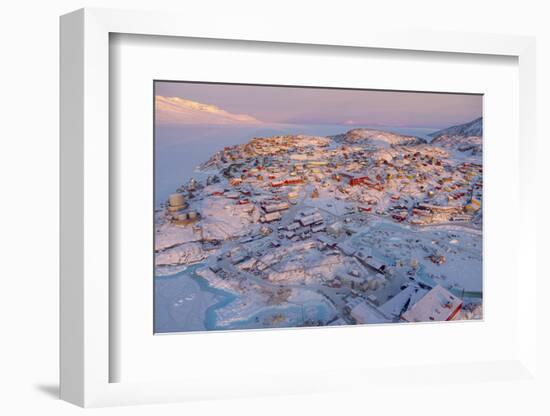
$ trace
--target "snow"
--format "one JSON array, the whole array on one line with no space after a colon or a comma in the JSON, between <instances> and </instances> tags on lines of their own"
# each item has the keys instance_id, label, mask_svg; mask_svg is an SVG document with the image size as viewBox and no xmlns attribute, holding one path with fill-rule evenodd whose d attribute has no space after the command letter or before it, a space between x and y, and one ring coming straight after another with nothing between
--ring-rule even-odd
<instances>
[{"instance_id":1,"label":"snow","mask_svg":"<svg viewBox=\"0 0 550 416\"><path fill-rule=\"evenodd\" d=\"M204 319L207 309L216 303L218 299L215 295L209 292L202 291L197 283L185 272L181 272L177 274L167 277L157 277L155 281L155 296L156 300L155 305L155 331L162 332L197 331L206 329Z\"/></svg>"},{"instance_id":2,"label":"snow","mask_svg":"<svg viewBox=\"0 0 550 416\"><path fill-rule=\"evenodd\" d=\"M361 302L351 309L351 316L356 320L358 324L371 324L386 323L391 321L386 317L378 310L365 302Z\"/></svg>"},{"instance_id":3,"label":"snow","mask_svg":"<svg viewBox=\"0 0 550 416\"><path fill-rule=\"evenodd\" d=\"M388 316L392 316L396 318L399 318L408 301L409 303L408 309L421 297L425 295L428 291L412 285L407 286L407 287L385 303L379 307L380 311L381 311Z\"/></svg>"},{"instance_id":4,"label":"snow","mask_svg":"<svg viewBox=\"0 0 550 416\"><path fill-rule=\"evenodd\" d=\"M405 136L385 131L361 128L351 130L342 136L341 139L346 143L352 144L355 143L362 143L374 146L376 148L388 149L392 145L407 145L425 143L425 140L412 136Z\"/></svg>"},{"instance_id":5,"label":"snow","mask_svg":"<svg viewBox=\"0 0 550 416\"><path fill-rule=\"evenodd\" d=\"M202 230L202 238L206 240L225 240L244 236L248 225L255 222L257 210L251 214L246 212L246 205L231 205L230 199L222 198L207 198L202 204L201 209L202 219L200 223Z\"/></svg>"},{"instance_id":6,"label":"snow","mask_svg":"<svg viewBox=\"0 0 550 416\"><path fill-rule=\"evenodd\" d=\"M462 124L449 127L442 130L437 131L433 133L429 134L429 136L435 139L441 136L476 136L483 137L483 118L481 117L467 123Z\"/></svg>"},{"instance_id":7,"label":"snow","mask_svg":"<svg viewBox=\"0 0 550 416\"><path fill-rule=\"evenodd\" d=\"M155 250L158 251L164 250L182 244L201 240L200 239L200 235L196 234L191 227L181 227L168 223L157 225L155 236Z\"/></svg>"},{"instance_id":8,"label":"snow","mask_svg":"<svg viewBox=\"0 0 550 416\"><path fill-rule=\"evenodd\" d=\"M409 322L418 322L441 321L452 319L462 305L462 300L450 293L441 286L438 285L431 290L421 299L402 315L403 319Z\"/></svg>"},{"instance_id":9,"label":"snow","mask_svg":"<svg viewBox=\"0 0 550 416\"><path fill-rule=\"evenodd\" d=\"M187 243L162 251L155 256L155 265L158 266L177 265L184 264L191 264L199 262L206 258L209 255L202 249L202 245L199 243Z\"/></svg>"},{"instance_id":10,"label":"snow","mask_svg":"<svg viewBox=\"0 0 550 416\"><path fill-rule=\"evenodd\" d=\"M369 129L356 129L332 138L309 136L280 136L254 139L245 144L229 147L215 154L204 166L216 178L191 183L193 191L182 190L189 205L186 210L199 214L187 223L167 212L157 212L155 224L155 274L162 290L162 309L159 313L168 331L181 330L184 319L189 320L189 330L285 327L307 325L395 322L424 298L430 287L440 287L462 297L471 297L468 308L456 318L477 319L481 315L482 281L482 234L479 222L471 221L472 214L460 223L449 223L449 212L466 213L465 204L469 202L466 191L473 190L481 175L478 165L461 164L469 159L481 165L481 156L462 151L453 138L447 146L443 135L430 146L422 139ZM295 177L302 183L292 186L271 187L271 182ZM273 222L265 222L267 207L282 207ZM359 177L368 176L366 185L352 181L342 173L350 172ZM461 145L477 143L475 137L460 138ZM369 259L357 257L359 252L368 253ZM409 222L410 218L426 220ZM197 307L196 316L190 308Z\"/></svg>"},{"instance_id":11,"label":"snow","mask_svg":"<svg viewBox=\"0 0 550 416\"><path fill-rule=\"evenodd\" d=\"M481 163L483 124L482 118L478 118L470 122L463 124L450 127L430 134L433 139L430 144L443 147L454 151L453 156L456 160L462 157L461 153L467 155L478 156Z\"/></svg>"},{"instance_id":12,"label":"snow","mask_svg":"<svg viewBox=\"0 0 550 416\"><path fill-rule=\"evenodd\" d=\"M359 234L355 238L372 247L377 247L376 252L387 258L408 263L412 258L420 262L422 275L428 276L445 287L468 291L481 292L482 288L482 236L480 231L467 227L445 225L417 228L385 221L380 221L376 224L372 224L368 231ZM424 258L433 253L444 254L447 261L443 264L436 264ZM398 235L400 241L390 240ZM453 240L458 240L459 244L452 242Z\"/></svg>"}]
</instances>

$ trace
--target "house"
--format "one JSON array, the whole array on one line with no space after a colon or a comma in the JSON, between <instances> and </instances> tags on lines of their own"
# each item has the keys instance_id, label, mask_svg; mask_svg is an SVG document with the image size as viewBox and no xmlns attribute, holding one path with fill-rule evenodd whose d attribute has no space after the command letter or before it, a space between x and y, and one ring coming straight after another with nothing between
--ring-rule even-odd
<instances>
[{"instance_id":1,"label":"house","mask_svg":"<svg viewBox=\"0 0 550 416\"><path fill-rule=\"evenodd\" d=\"M317 239L323 246L329 247L334 249L337 245L337 242L328 237L324 235L320 235Z\"/></svg>"},{"instance_id":2,"label":"house","mask_svg":"<svg viewBox=\"0 0 550 416\"><path fill-rule=\"evenodd\" d=\"M281 216L280 212L271 212L273 213L268 213L261 217L262 222L270 222L278 220L282 219L281 218Z\"/></svg>"},{"instance_id":3,"label":"house","mask_svg":"<svg viewBox=\"0 0 550 416\"><path fill-rule=\"evenodd\" d=\"M284 184L288 185L293 184L299 184L303 182L303 179L299 177L295 177L293 178L289 178L284 180Z\"/></svg>"},{"instance_id":4,"label":"house","mask_svg":"<svg viewBox=\"0 0 550 416\"><path fill-rule=\"evenodd\" d=\"M349 179L349 185L351 186L355 186L360 185L364 183L370 183L370 178L367 176L362 176L358 175Z\"/></svg>"},{"instance_id":5,"label":"house","mask_svg":"<svg viewBox=\"0 0 550 416\"><path fill-rule=\"evenodd\" d=\"M383 274L386 268L386 265L369 255L364 251L361 250L357 252L356 251L355 256L363 265L367 266L375 271L380 273Z\"/></svg>"},{"instance_id":6,"label":"house","mask_svg":"<svg viewBox=\"0 0 550 416\"><path fill-rule=\"evenodd\" d=\"M240 194L237 192L226 192L225 195L226 198L233 199L238 199L240 198Z\"/></svg>"},{"instance_id":7,"label":"house","mask_svg":"<svg viewBox=\"0 0 550 416\"><path fill-rule=\"evenodd\" d=\"M459 313L463 305L463 301L438 284L416 303L411 308L401 315L401 320L408 322L450 321Z\"/></svg>"},{"instance_id":8,"label":"house","mask_svg":"<svg viewBox=\"0 0 550 416\"><path fill-rule=\"evenodd\" d=\"M308 215L310 216L300 218L299 221L300 222L302 226L309 226L313 224L322 222L323 218L320 213L314 213L316 214Z\"/></svg>"},{"instance_id":9,"label":"house","mask_svg":"<svg viewBox=\"0 0 550 416\"><path fill-rule=\"evenodd\" d=\"M299 227L300 229L300 224L296 222L292 222L294 223L291 223L285 228L289 231L293 231L298 229Z\"/></svg>"},{"instance_id":10,"label":"house","mask_svg":"<svg viewBox=\"0 0 550 416\"><path fill-rule=\"evenodd\" d=\"M306 209L302 211L301 211L300 215L304 217L306 217L315 214L317 211L317 209L313 208L308 208L310 209Z\"/></svg>"},{"instance_id":11,"label":"house","mask_svg":"<svg viewBox=\"0 0 550 416\"><path fill-rule=\"evenodd\" d=\"M359 289L364 283L365 282L363 278L350 275L351 274L339 274L335 276L340 282L346 286L350 287L352 289Z\"/></svg>"},{"instance_id":12,"label":"house","mask_svg":"<svg viewBox=\"0 0 550 416\"><path fill-rule=\"evenodd\" d=\"M248 254L245 252L239 252L231 255L231 263L234 265L238 264L245 261L246 260L250 259L249 258Z\"/></svg>"},{"instance_id":13,"label":"house","mask_svg":"<svg viewBox=\"0 0 550 416\"><path fill-rule=\"evenodd\" d=\"M359 324L366 324L385 323L392 321L387 317L375 307L369 304L365 301L361 299L361 301L355 304L351 309L350 314L355 320Z\"/></svg>"},{"instance_id":14,"label":"house","mask_svg":"<svg viewBox=\"0 0 550 416\"><path fill-rule=\"evenodd\" d=\"M282 202L277 204L272 204L264 206L263 209L268 213L273 213L273 212L285 210L289 208L289 204L286 202Z\"/></svg>"},{"instance_id":15,"label":"house","mask_svg":"<svg viewBox=\"0 0 550 416\"><path fill-rule=\"evenodd\" d=\"M362 184L366 182L366 183L370 183L370 178L364 174L360 173L348 172L340 172L338 176L343 177L347 179L350 186L354 186Z\"/></svg>"},{"instance_id":16,"label":"house","mask_svg":"<svg viewBox=\"0 0 550 416\"><path fill-rule=\"evenodd\" d=\"M326 230L326 226L323 224L312 227L311 230L314 234L315 233L319 232L324 231Z\"/></svg>"},{"instance_id":17,"label":"house","mask_svg":"<svg viewBox=\"0 0 550 416\"><path fill-rule=\"evenodd\" d=\"M352 245L344 243L338 243L337 246L339 250L343 253L348 256L352 256L356 251L355 247L352 246Z\"/></svg>"}]
</instances>

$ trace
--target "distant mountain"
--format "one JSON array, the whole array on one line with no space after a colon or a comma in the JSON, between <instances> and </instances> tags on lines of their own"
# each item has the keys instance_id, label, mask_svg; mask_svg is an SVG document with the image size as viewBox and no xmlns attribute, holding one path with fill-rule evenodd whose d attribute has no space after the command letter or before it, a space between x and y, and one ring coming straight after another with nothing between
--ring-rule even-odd
<instances>
[{"instance_id":1,"label":"distant mountain","mask_svg":"<svg viewBox=\"0 0 550 416\"><path fill-rule=\"evenodd\" d=\"M227 111L214 105L202 103L178 97L166 97L158 95L155 98L155 105L156 109L155 116L155 120L161 124L192 124L199 125L203 124L224 125L249 125L262 124L258 119L246 114L236 114Z\"/></svg>"},{"instance_id":2,"label":"distant mountain","mask_svg":"<svg viewBox=\"0 0 550 416\"><path fill-rule=\"evenodd\" d=\"M470 122L460 125L453 126L436 132L429 135L429 136L434 137L430 144L442 147L448 149L453 149L463 153L470 152L471 155L480 155L482 151L483 121L481 117Z\"/></svg>"},{"instance_id":3,"label":"distant mountain","mask_svg":"<svg viewBox=\"0 0 550 416\"><path fill-rule=\"evenodd\" d=\"M426 144L425 140L415 136L406 136L394 133L371 129L359 128L351 130L344 134L333 136L335 140L349 144L359 143L366 144L371 144L376 147L381 148L387 148L396 145L409 145Z\"/></svg>"},{"instance_id":4,"label":"distant mountain","mask_svg":"<svg viewBox=\"0 0 550 416\"><path fill-rule=\"evenodd\" d=\"M452 126L435 132L428 135L436 139L442 136L462 136L466 137L471 136L476 136L483 137L483 121L482 117L481 117L474 120L464 124Z\"/></svg>"}]
</instances>

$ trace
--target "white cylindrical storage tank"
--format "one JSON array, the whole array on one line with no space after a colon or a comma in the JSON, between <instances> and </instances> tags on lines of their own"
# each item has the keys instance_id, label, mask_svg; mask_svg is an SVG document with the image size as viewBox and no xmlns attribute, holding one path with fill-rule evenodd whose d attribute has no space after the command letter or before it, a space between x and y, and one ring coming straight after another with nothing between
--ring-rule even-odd
<instances>
[{"instance_id":1,"label":"white cylindrical storage tank","mask_svg":"<svg viewBox=\"0 0 550 416\"><path fill-rule=\"evenodd\" d=\"M198 215L196 211L191 211L188 213L188 217L191 221L192 220L196 219Z\"/></svg>"},{"instance_id":2,"label":"white cylindrical storage tank","mask_svg":"<svg viewBox=\"0 0 550 416\"><path fill-rule=\"evenodd\" d=\"M184 205L185 203L185 199L183 194L179 193L174 193L169 196L169 202L170 206L175 207L179 207Z\"/></svg>"}]
</instances>

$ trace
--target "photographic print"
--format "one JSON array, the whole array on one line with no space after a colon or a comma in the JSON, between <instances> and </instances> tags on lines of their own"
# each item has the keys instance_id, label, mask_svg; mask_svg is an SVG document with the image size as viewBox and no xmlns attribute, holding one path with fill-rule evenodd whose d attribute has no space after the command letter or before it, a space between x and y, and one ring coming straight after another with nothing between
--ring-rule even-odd
<instances>
[{"instance_id":1,"label":"photographic print","mask_svg":"<svg viewBox=\"0 0 550 416\"><path fill-rule=\"evenodd\" d=\"M440 93L189 82L154 81L154 333L430 322L482 319L483 97L478 94Z\"/></svg>"}]
</instances>

